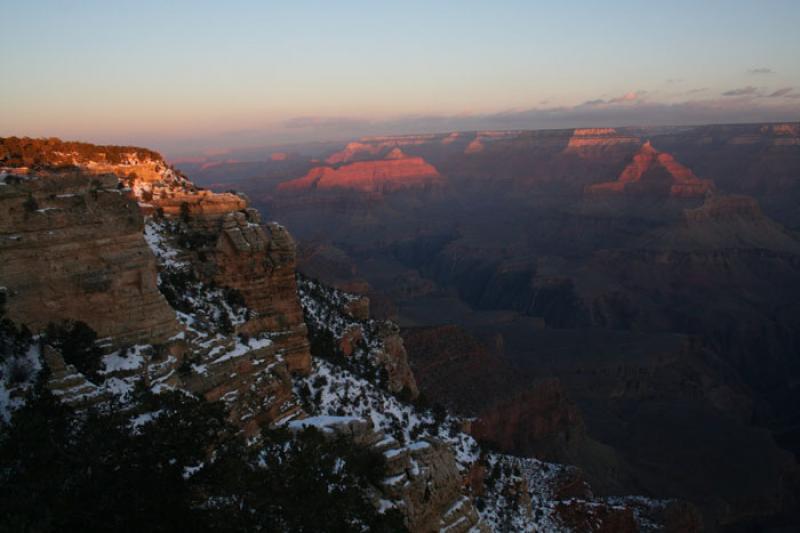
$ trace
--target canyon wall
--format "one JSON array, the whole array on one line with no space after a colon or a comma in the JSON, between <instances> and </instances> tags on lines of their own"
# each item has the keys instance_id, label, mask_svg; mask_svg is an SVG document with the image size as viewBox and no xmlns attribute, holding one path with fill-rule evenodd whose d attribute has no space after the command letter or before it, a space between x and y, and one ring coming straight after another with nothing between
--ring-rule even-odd
<instances>
[{"instance_id":1,"label":"canyon wall","mask_svg":"<svg viewBox=\"0 0 800 533\"><path fill-rule=\"evenodd\" d=\"M175 316L156 286L156 263L143 238L143 220L136 203L119 189L117 176L105 174L97 175L73 171L67 172L6 173L0 189L0 279L7 293L9 318L41 331L48 323L69 319L87 322L102 338L109 337L115 344L156 343L165 341L180 331Z\"/></svg>"}]
</instances>

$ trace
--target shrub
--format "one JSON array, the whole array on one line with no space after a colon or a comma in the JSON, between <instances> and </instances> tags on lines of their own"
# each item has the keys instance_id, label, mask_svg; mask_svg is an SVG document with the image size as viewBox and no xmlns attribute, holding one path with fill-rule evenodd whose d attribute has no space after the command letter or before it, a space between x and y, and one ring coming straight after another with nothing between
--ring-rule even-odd
<instances>
[{"instance_id":1,"label":"shrub","mask_svg":"<svg viewBox=\"0 0 800 533\"><path fill-rule=\"evenodd\" d=\"M180 205L180 218L184 223L188 223L190 220L190 207L188 203L184 201Z\"/></svg>"},{"instance_id":2,"label":"shrub","mask_svg":"<svg viewBox=\"0 0 800 533\"><path fill-rule=\"evenodd\" d=\"M102 355L102 351L96 346L97 334L92 328L82 321L64 321L59 324L49 323L45 335L47 343L60 351L66 363L74 365L76 369L91 379L97 379Z\"/></svg>"},{"instance_id":3,"label":"shrub","mask_svg":"<svg viewBox=\"0 0 800 533\"><path fill-rule=\"evenodd\" d=\"M35 198L30 194L23 204L24 209L28 212L33 212L39 209L39 205Z\"/></svg>"}]
</instances>

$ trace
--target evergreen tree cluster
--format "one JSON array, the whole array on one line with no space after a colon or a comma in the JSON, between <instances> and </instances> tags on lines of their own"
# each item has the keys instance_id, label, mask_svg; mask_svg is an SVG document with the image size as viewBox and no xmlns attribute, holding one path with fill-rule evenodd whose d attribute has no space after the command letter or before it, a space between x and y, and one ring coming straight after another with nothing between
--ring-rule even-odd
<instances>
[{"instance_id":1,"label":"evergreen tree cluster","mask_svg":"<svg viewBox=\"0 0 800 533\"><path fill-rule=\"evenodd\" d=\"M42 376L33 396L0 431L0 531L297 531L404 531L402 516L396 511L379 514L368 497L370 486L379 482L384 470L383 456L356 446L347 438L329 439L313 428L293 436L286 431L265 430L262 436L263 445L248 446L235 428L228 426L222 404L204 402L177 392L155 396L141 388L137 393L138 416L120 409L102 413L92 411L78 415L57 401L45 388Z\"/></svg>"}]
</instances>

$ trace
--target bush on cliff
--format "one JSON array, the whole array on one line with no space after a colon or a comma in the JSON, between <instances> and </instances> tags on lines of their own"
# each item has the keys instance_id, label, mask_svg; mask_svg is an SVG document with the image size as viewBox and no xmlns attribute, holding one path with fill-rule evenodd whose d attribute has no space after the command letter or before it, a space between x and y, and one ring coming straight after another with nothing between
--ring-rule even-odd
<instances>
[{"instance_id":1,"label":"bush on cliff","mask_svg":"<svg viewBox=\"0 0 800 533\"><path fill-rule=\"evenodd\" d=\"M51 345L61 353L66 363L74 365L77 370L91 379L97 378L101 360L102 352L96 345L97 335L93 329L82 321L64 321L58 324L54 323L48 324L45 334L45 342Z\"/></svg>"}]
</instances>

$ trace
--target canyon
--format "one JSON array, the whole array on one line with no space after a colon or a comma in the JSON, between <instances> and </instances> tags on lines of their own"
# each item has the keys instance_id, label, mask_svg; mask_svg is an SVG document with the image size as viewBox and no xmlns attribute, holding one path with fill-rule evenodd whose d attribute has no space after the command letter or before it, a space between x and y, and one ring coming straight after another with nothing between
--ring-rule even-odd
<instances>
[{"instance_id":1,"label":"canyon","mask_svg":"<svg viewBox=\"0 0 800 533\"><path fill-rule=\"evenodd\" d=\"M396 508L409 531L499 530L512 521L516 529L573 531L591 523L596 531L649 529L660 523L675 531L678 523L699 527L694 509L680 502L636 497L598 498L578 469L479 449L466 419L419 404L420 389L398 325L372 317L368 297L339 291L297 274L297 246L287 230L276 222L265 223L243 194L202 190L151 150L14 138L0 140L0 186L3 313L32 331L23 355L10 355L1 368L3 422L24 406L42 368L44 385L58 401L82 414L86 409L127 413L134 432L162 415L138 400L145 391L154 402L171 391L223 406L227 421L254 447L268 430L285 429L298 435L311 428L334 439L338 434L383 457L382 479L364 493L380 513ZM519 416L537 424L529 442L539 446L561 428L582 436L580 416L555 381L547 381L524 401L535 408ZM91 372L67 360L67 353L47 344L52 325L78 323L98 334L99 366ZM505 442L517 433L484 414L490 439ZM5 363L29 368L28 378L12 378ZM182 475L187 480L206 467L202 463ZM519 406L501 406L500 420ZM563 442L556 439L550 445L553 458ZM406 158L390 149L388 162ZM527 441L519 450L531 451Z\"/></svg>"},{"instance_id":2,"label":"canyon","mask_svg":"<svg viewBox=\"0 0 800 533\"><path fill-rule=\"evenodd\" d=\"M219 189L242 189L263 212L288 224L298 241L298 269L331 284L368 296L375 315L400 323L421 394L476 419L472 432L500 449L578 464L597 491L611 495L641 489L652 495L686 498L701 507L708 530L758 526L795 520L791 510L797 499L798 438L796 421L798 357L800 273L799 250L800 154L797 123L637 128L602 128L503 132L481 131L369 138L326 149L280 172L268 161L242 175L233 171ZM445 181L437 189L405 188L376 195L353 189L334 196L307 188L281 192L281 184L304 177L316 158L331 165L378 164L394 149L433 165Z\"/></svg>"}]
</instances>

